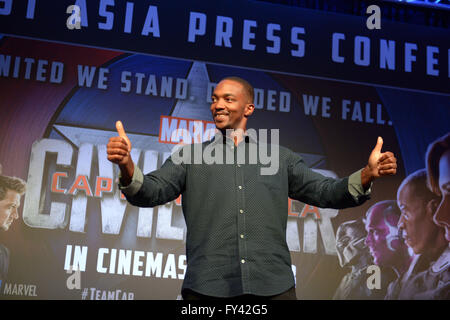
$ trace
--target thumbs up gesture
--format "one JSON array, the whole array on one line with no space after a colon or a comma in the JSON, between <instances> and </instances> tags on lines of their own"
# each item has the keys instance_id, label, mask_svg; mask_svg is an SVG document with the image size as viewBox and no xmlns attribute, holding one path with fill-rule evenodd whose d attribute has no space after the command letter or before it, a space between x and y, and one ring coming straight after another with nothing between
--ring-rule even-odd
<instances>
[{"instance_id":1,"label":"thumbs up gesture","mask_svg":"<svg viewBox=\"0 0 450 320\"><path fill-rule=\"evenodd\" d=\"M377 178L382 177L380 176L394 175L396 174L397 164L397 160L392 152L388 151L386 152L382 152L383 141L382 137L378 137L377 143L375 147L370 154L367 166L363 169L362 176L362 182L363 186L367 186L371 182Z\"/></svg>"},{"instance_id":2,"label":"thumbs up gesture","mask_svg":"<svg viewBox=\"0 0 450 320\"><path fill-rule=\"evenodd\" d=\"M112 162L119 165L122 175L122 181L126 182L130 181L134 171L134 165L130 154L132 145L130 141L125 132L123 125L121 121L116 121L116 129L119 136L111 137L107 145L107 159Z\"/></svg>"},{"instance_id":3,"label":"thumbs up gesture","mask_svg":"<svg viewBox=\"0 0 450 320\"><path fill-rule=\"evenodd\" d=\"M116 121L116 128L119 136L111 137L107 145L107 150L108 160L119 165L126 165L131 159L130 153L131 149L131 143L124 130L123 125L121 121Z\"/></svg>"},{"instance_id":4,"label":"thumbs up gesture","mask_svg":"<svg viewBox=\"0 0 450 320\"><path fill-rule=\"evenodd\" d=\"M119 135L119 137L123 138L128 146L128 152L132 151L131 150L131 143L124 130L123 125L121 121L117 121L116 124L116 129Z\"/></svg>"}]
</instances>

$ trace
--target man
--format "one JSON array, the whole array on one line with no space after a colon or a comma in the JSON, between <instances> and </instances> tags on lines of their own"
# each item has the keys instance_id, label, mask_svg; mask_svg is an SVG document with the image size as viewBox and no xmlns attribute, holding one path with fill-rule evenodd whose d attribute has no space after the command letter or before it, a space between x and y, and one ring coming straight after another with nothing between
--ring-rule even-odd
<instances>
[{"instance_id":1,"label":"man","mask_svg":"<svg viewBox=\"0 0 450 320\"><path fill-rule=\"evenodd\" d=\"M398 228L402 232L405 242L413 251L415 255L407 271L401 277L391 284L386 299L411 299L413 295L417 293L417 288L409 286L410 279L416 274L423 271L428 268L430 263L436 260L447 246L447 242L444 236L444 229L436 225L433 221L433 217L440 199L427 188L427 174L425 169L421 169L407 176L400 186L397 193L397 203L401 211L401 215L398 224Z\"/></svg>"},{"instance_id":2,"label":"man","mask_svg":"<svg viewBox=\"0 0 450 320\"><path fill-rule=\"evenodd\" d=\"M397 195L397 202L402 214L398 223L398 228L402 231L406 244L413 250L415 254L431 253L433 255L447 245L444 235L444 229L436 225L432 220L439 202L439 197L431 192L427 187L427 174L425 169L414 172L403 181L398 190Z\"/></svg>"},{"instance_id":3,"label":"man","mask_svg":"<svg viewBox=\"0 0 450 320\"><path fill-rule=\"evenodd\" d=\"M367 285L367 274L366 270L368 266L372 264L372 258L364 242L367 234L364 223L360 220L351 220L341 224L337 230L336 237L336 249L340 265L344 268L352 267L350 272L345 275L341 281L333 297L333 300L349 300L376 299L375 291L369 289Z\"/></svg>"},{"instance_id":4,"label":"man","mask_svg":"<svg viewBox=\"0 0 450 320\"><path fill-rule=\"evenodd\" d=\"M159 170L143 175L130 156L131 144L120 121L116 124L120 136L110 138L107 148L108 159L119 165L120 171L119 187L132 205L153 207L173 200L182 194L182 205L187 227L186 246L187 268L182 288L183 299L241 297L266 297L286 299L295 299L294 278L291 269L291 260L286 241L286 233L288 197L319 207L342 208L359 205L368 199L372 182L380 176L396 174L396 159L391 152L381 153L382 141L381 136L370 156L366 167L343 179L327 178L308 169L300 156L285 148L279 147L278 170L275 175L261 175L262 163L250 164L246 161L256 155L248 149L268 147L246 134L247 122L254 110L252 85L240 78L230 77L219 82L212 95L211 112L218 132L213 139L200 145L201 150L216 154L224 149L236 159L240 153L245 160L245 164L206 164L174 163L171 155ZM192 152L187 146L180 149L182 154Z\"/></svg>"},{"instance_id":5,"label":"man","mask_svg":"<svg viewBox=\"0 0 450 320\"><path fill-rule=\"evenodd\" d=\"M450 200L449 196L450 184L450 132L429 145L426 156L426 161L428 177L428 184L430 188L441 199L433 217L434 222L439 226L445 228L445 238L448 243L446 247L437 259L430 264L429 268L413 277L409 282L410 286L416 289L415 293L411 299L450 299Z\"/></svg>"},{"instance_id":6,"label":"man","mask_svg":"<svg viewBox=\"0 0 450 320\"><path fill-rule=\"evenodd\" d=\"M450 133L447 134L430 145L427 151L426 160L427 158L428 183L432 191L437 195L441 197L440 203L435 213L434 218L435 223L445 228L445 236L447 241L450 242Z\"/></svg>"},{"instance_id":7,"label":"man","mask_svg":"<svg viewBox=\"0 0 450 320\"><path fill-rule=\"evenodd\" d=\"M20 205L21 195L24 194L26 185L23 180L19 178L0 175L0 230L7 232L13 222L19 218L18 209ZM4 246L0 244L0 280L3 281L6 277L9 265L9 250Z\"/></svg>"},{"instance_id":8,"label":"man","mask_svg":"<svg viewBox=\"0 0 450 320\"><path fill-rule=\"evenodd\" d=\"M401 240L399 236L399 231L397 226L401 213L395 201L391 200L386 200L377 203L370 207L366 213L365 223L368 234L365 241L374 260L374 263L384 269L384 279L381 280L386 284L385 293L387 288L387 284L402 275L408 267L411 261L411 257L408 251L408 247ZM388 273L389 268L395 273Z\"/></svg>"}]
</instances>

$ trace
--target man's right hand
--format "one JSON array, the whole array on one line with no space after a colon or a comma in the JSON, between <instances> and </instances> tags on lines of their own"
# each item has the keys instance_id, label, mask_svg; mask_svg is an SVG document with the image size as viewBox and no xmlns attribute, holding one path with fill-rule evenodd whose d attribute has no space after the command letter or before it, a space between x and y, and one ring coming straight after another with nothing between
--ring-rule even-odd
<instances>
[{"instance_id":1,"label":"man's right hand","mask_svg":"<svg viewBox=\"0 0 450 320\"><path fill-rule=\"evenodd\" d=\"M107 145L107 159L112 162L119 165L121 172L121 183L125 186L131 183L132 178L134 171L134 165L130 155L131 149L131 143L129 139L126 134L121 121L116 121L116 128L119 135L115 137L111 137Z\"/></svg>"}]
</instances>

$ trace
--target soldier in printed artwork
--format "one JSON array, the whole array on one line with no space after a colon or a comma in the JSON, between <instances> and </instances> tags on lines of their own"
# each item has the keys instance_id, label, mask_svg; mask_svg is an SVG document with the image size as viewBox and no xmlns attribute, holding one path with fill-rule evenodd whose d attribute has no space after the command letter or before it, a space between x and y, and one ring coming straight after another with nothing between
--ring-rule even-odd
<instances>
[{"instance_id":1,"label":"soldier in printed artwork","mask_svg":"<svg viewBox=\"0 0 450 320\"><path fill-rule=\"evenodd\" d=\"M446 300L450 299L450 133L447 133L429 145L426 155L426 162L428 185L433 192L440 197L438 205L433 217L433 221L439 226L444 228L445 232L445 238L448 243L443 249L437 259L431 263L428 269L415 276L410 282L410 286L415 290L412 299L434 299Z\"/></svg>"},{"instance_id":2,"label":"soldier in printed artwork","mask_svg":"<svg viewBox=\"0 0 450 320\"><path fill-rule=\"evenodd\" d=\"M402 276L408 268L411 262L412 258L407 246L402 240L397 226L401 215L400 209L399 209L395 200L385 200L377 203L370 207L366 213L365 224L368 234L365 241L374 260L375 264L382 268L383 272L381 279L383 283L384 294L381 299L385 296L389 283Z\"/></svg>"},{"instance_id":3,"label":"soldier in printed artwork","mask_svg":"<svg viewBox=\"0 0 450 320\"><path fill-rule=\"evenodd\" d=\"M374 264L368 249L364 242L367 235L364 223L360 220L351 220L343 223L338 227L336 235L336 250L341 268L352 268L342 279L333 297L333 300L356 300L375 299L375 291L370 290L367 286L367 274L366 270L369 265Z\"/></svg>"},{"instance_id":4,"label":"soldier in printed artwork","mask_svg":"<svg viewBox=\"0 0 450 320\"><path fill-rule=\"evenodd\" d=\"M389 300L396 299L404 300L411 299L416 290L409 285L412 277L428 268L431 262L435 260L440 255L447 245L444 235L444 229L433 222L433 217L439 203L439 197L427 188L427 174L425 169L421 169L411 174L402 181L397 193L397 202L401 212L400 219L398 225L405 243L411 248L415 255L407 271L398 279L390 285L385 299Z\"/></svg>"},{"instance_id":5,"label":"soldier in printed artwork","mask_svg":"<svg viewBox=\"0 0 450 320\"><path fill-rule=\"evenodd\" d=\"M20 205L21 197L25 192L26 184L22 179L15 177L9 177L0 174L0 230L4 232L8 231L13 222L19 218L18 209ZM0 243L0 281L6 279L9 265L9 250Z\"/></svg>"}]
</instances>

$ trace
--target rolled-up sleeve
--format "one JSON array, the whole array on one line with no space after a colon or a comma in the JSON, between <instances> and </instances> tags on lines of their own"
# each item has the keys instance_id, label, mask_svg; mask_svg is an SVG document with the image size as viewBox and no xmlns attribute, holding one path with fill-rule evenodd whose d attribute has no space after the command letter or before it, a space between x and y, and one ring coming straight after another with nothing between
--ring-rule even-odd
<instances>
[{"instance_id":1,"label":"rolled-up sleeve","mask_svg":"<svg viewBox=\"0 0 450 320\"><path fill-rule=\"evenodd\" d=\"M370 199L372 184L371 182L369 189L365 190L364 189L361 182L361 171L364 169L360 169L349 176L348 183L348 190L349 192L353 197L357 203L359 203L368 199Z\"/></svg>"},{"instance_id":2,"label":"rolled-up sleeve","mask_svg":"<svg viewBox=\"0 0 450 320\"><path fill-rule=\"evenodd\" d=\"M119 171L119 188L123 193L124 195L129 196L133 196L141 189L143 182L144 179L142 171L134 164L134 172L131 183L129 185L125 186L124 186L120 183L121 179L121 174Z\"/></svg>"}]
</instances>

